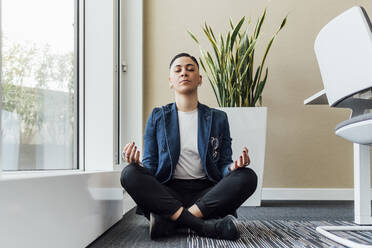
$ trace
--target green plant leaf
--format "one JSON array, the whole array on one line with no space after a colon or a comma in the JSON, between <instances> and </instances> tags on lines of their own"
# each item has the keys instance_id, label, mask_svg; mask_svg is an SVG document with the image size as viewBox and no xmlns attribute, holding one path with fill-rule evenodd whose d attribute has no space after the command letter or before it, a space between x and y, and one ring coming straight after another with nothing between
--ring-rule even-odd
<instances>
[{"instance_id":1,"label":"green plant leaf","mask_svg":"<svg viewBox=\"0 0 372 248\"><path fill-rule=\"evenodd\" d=\"M255 46L256 40L254 40L250 45L248 49L246 50L244 55L243 56L239 61L237 64L238 71L240 71L243 64L246 59L253 50Z\"/></svg>"},{"instance_id":2,"label":"green plant leaf","mask_svg":"<svg viewBox=\"0 0 372 248\"><path fill-rule=\"evenodd\" d=\"M254 68L255 52L256 45L267 13L265 8L262 14L255 25L252 35L248 34L248 29L242 31L242 26L247 18L243 17L235 26L230 16L229 21L229 29L226 35L221 34L218 41L215 36L212 27L204 23L203 31L212 47L214 54L213 58L210 52L202 49L196 37L189 31L189 36L200 46L201 57L199 58L201 66L207 75L209 81L216 96L218 104L222 107L245 106L250 106L254 107L258 101L262 105L262 93L268 78L268 68L266 68L264 79L261 81L261 75L264 69L265 62L276 36L283 28L287 22L287 16L283 19L279 28L274 34L266 46L265 51L257 68ZM247 23L250 24L250 18Z\"/></svg>"},{"instance_id":3,"label":"green plant leaf","mask_svg":"<svg viewBox=\"0 0 372 248\"><path fill-rule=\"evenodd\" d=\"M207 37L211 43L215 53L217 61L219 64L220 67L221 56L221 52L220 52L216 42L212 37L208 28L207 24L205 22L205 27L203 29L204 32Z\"/></svg>"},{"instance_id":4,"label":"green plant leaf","mask_svg":"<svg viewBox=\"0 0 372 248\"><path fill-rule=\"evenodd\" d=\"M277 30L277 34L285 25L286 24L288 15L283 19L283 20L278 31Z\"/></svg>"},{"instance_id":5,"label":"green plant leaf","mask_svg":"<svg viewBox=\"0 0 372 248\"><path fill-rule=\"evenodd\" d=\"M255 29L254 33L254 37L257 38L259 34L263 23L266 16L266 7L264 11L264 12L257 23Z\"/></svg>"},{"instance_id":6,"label":"green plant leaf","mask_svg":"<svg viewBox=\"0 0 372 248\"><path fill-rule=\"evenodd\" d=\"M266 71L264 79L259 83L257 89L255 93L254 104L255 106L256 101L261 97L264 87L265 86L268 74L268 68L266 68ZM262 105L262 98L260 102Z\"/></svg>"},{"instance_id":7,"label":"green plant leaf","mask_svg":"<svg viewBox=\"0 0 372 248\"><path fill-rule=\"evenodd\" d=\"M225 54L229 53L228 52L229 46L230 48L231 35L230 30L227 35L226 42L225 50Z\"/></svg>"},{"instance_id":8,"label":"green plant leaf","mask_svg":"<svg viewBox=\"0 0 372 248\"><path fill-rule=\"evenodd\" d=\"M261 69L259 75L259 80L261 77L262 69L264 65L266 58L271 47L275 37L275 35L274 35L269 42L266 48L263 58L262 57L261 66L260 64Z\"/></svg>"},{"instance_id":9,"label":"green plant leaf","mask_svg":"<svg viewBox=\"0 0 372 248\"><path fill-rule=\"evenodd\" d=\"M232 30L234 30L234 28L233 21L231 17L229 17L229 23Z\"/></svg>"},{"instance_id":10,"label":"green plant leaf","mask_svg":"<svg viewBox=\"0 0 372 248\"><path fill-rule=\"evenodd\" d=\"M193 33L187 30L188 33L193 40L198 44L199 44L199 42Z\"/></svg>"},{"instance_id":11,"label":"green plant leaf","mask_svg":"<svg viewBox=\"0 0 372 248\"><path fill-rule=\"evenodd\" d=\"M231 36L230 46L230 50L233 50L233 46L235 42L236 37L240 29L244 22L245 18L244 16L239 22L233 31L232 35Z\"/></svg>"},{"instance_id":12,"label":"green plant leaf","mask_svg":"<svg viewBox=\"0 0 372 248\"><path fill-rule=\"evenodd\" d=\"M204 71L207 72L207 71L202 58L200 57L199 56L199 61Z\"/></svg>"},{"instance_id":13,"label":"green plant leaf","mask_svg":"<svg viewBox=\"0 0 372 248\"><path fill-rule=\"evenodd\" d=\"M261 72L261 68L262 67L258 66L256 71L255 76L252 83L252 89L255 89L257 83L259 78L260 70Z\"/></svg>"},{"instance_id":14,"label":"green plant leaf","mask_svg":"<svg viewBox=\"0 0 372 248\"><path fill-rule=\"evenodd\" d=\"M217 41L214 35L213 31L210 26L208 27L210 34L211 34L214 41L217 42Z\"/></svg>"}]
</instances>

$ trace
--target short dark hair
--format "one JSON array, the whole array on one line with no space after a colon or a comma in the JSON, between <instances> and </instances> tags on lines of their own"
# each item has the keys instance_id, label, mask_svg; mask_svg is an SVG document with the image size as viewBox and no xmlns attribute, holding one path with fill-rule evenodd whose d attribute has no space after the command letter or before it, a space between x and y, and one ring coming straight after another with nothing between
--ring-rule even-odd
<instances>
[{"instance_id":1,"label":"short dark hair","mask_svg":"<svg viewBox=\"0 0 372 248\"><path fill-rule=\"evenodd\" d=\"M192 59L196 64L199 70L199 65L196 58L193 56L187 53L180 53L175 56L173 58L170 63L169 68L170 69L175 60L181 57L188 57Z\"/></svg>"}]
</instances>

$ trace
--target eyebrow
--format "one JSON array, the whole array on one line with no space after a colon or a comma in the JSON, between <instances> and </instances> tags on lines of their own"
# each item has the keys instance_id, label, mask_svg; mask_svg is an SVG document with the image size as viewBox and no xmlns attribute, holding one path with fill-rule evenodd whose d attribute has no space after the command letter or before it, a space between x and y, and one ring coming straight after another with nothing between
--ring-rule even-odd
<instances>
[{"instance_id":1,"label":"eyebrow","mask_svg":"<svg viewBox=\"0 0 372 248\"><path fill-rule=\"evenodd\" d=\"M188 66L196 66L193 64L186 64L186 68ZM182 67L182 65L178 65L180 64L173 66L175 67Z\"/></svg>"}]
</instances>

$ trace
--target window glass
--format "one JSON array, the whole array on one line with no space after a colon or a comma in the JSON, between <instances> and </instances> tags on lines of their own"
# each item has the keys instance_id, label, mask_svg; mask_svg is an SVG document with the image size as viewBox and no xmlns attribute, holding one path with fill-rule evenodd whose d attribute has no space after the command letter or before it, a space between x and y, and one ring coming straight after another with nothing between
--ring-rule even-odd
<instances>
[{"instance_id":1,"label":"window glass","mask_svg":"<svg viewBox=\"0 0 372 248\"><path fill-rule=\"evenodd\" d=\"M0 159L3 171L22 170L69 169L75 169L74 157L75 129L76 121L75 112L75 72L74 67L76 58L75 54L76 38L74 34L75 13L75 0L0 0L2 5L1 11L2 35L2 65L1 69L2 77L1 85L2 89L1 99L2 103L1 116L2 120L1 137L1 143L2 155Z\"/></svg>"}]
</instances>

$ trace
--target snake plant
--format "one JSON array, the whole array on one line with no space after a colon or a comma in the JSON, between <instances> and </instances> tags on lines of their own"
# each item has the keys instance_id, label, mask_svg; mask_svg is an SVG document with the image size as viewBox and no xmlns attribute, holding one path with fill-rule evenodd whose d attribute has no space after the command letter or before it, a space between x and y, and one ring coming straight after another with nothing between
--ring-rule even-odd
<instances>
[{"instance_id":1,"label":"snake plant","mask_svg":"<svg viewBox=\"0 0 372 248\"><path fill-rule=\"evenodd\" d=\"M229 19L230 29L226 36L221 35L217 40L212 29L212 28L205 23L203 30L213 49L214 58L210 52L202 48L198 40L194 34L189 31L188 32L192 39L199 45L201 56L199 59L201 66L205 72L213 89L220 107L255 107L258 101L262 106L262 93L266 83L268 75L268 70L267 66L263 75L264 65L266 58L275 38L279 32L286 24L287 17L284 18L279 28L273 35L268 43L264 54L257 68L254 69L254 59L255 47L258 40L261 29L266 16L266 8L256 24L253 32L250 36L247 29L243 32L242 27L245 21L245 16L235 25L231 19Z\"/></svg>"}]
</instances>

